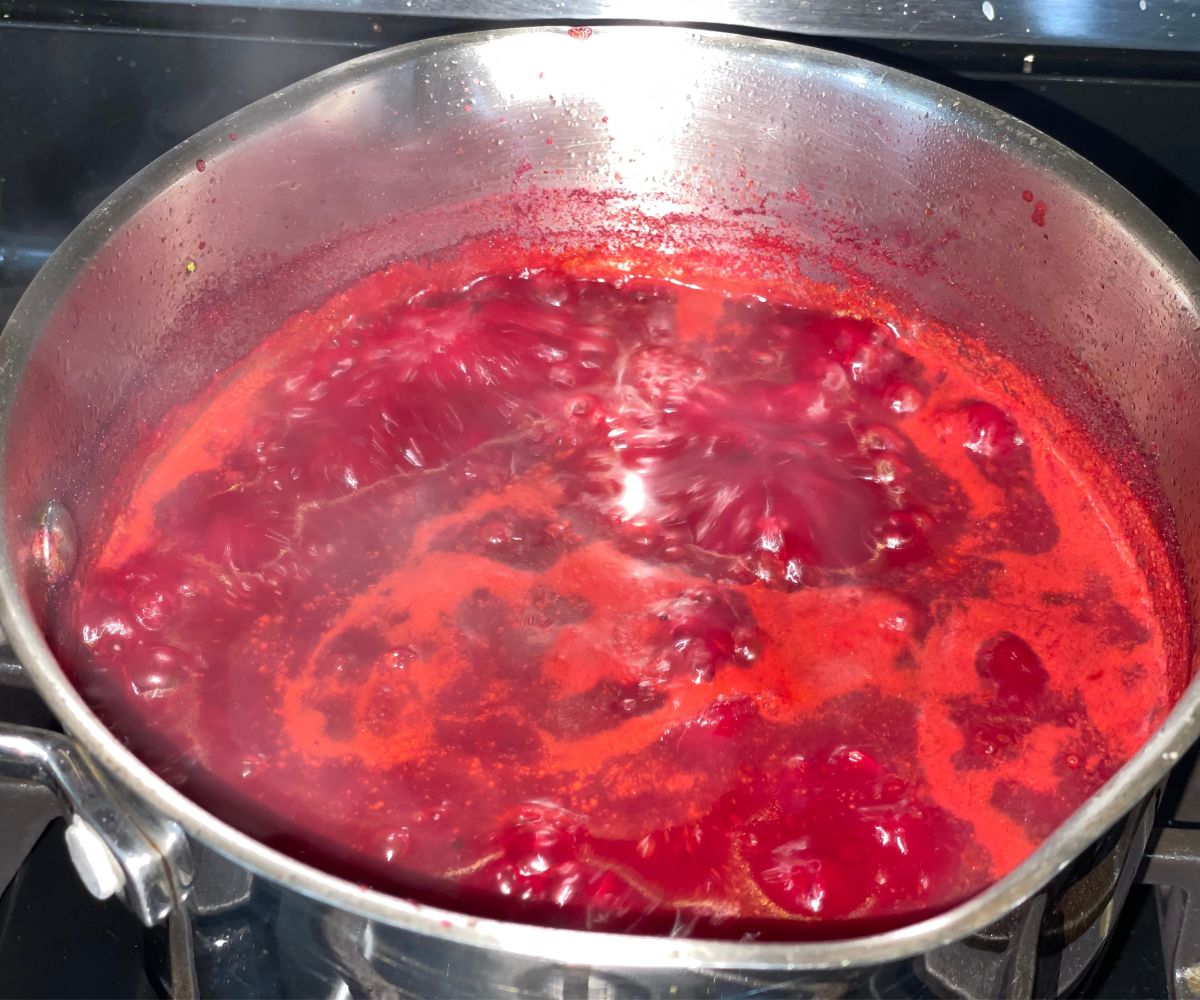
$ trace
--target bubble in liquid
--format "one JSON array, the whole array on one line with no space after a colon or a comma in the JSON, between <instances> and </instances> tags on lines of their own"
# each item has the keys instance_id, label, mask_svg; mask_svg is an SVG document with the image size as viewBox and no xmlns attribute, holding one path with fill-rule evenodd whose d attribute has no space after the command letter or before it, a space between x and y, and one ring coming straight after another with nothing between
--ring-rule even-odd
<instances>
[{"instance_id":1,"label":"bubble in liquid","mask_svg":"<svg viewBox=\"0 0 1200 1000\"><path fill-rule=\"evenodd\" d=\"M187 678L194 666L194 658L186 652L171 646L160 645L151 647L131 673L131 686L135 694L143 698L159 698L178 688Z\"/></svg>"}]
</instances>

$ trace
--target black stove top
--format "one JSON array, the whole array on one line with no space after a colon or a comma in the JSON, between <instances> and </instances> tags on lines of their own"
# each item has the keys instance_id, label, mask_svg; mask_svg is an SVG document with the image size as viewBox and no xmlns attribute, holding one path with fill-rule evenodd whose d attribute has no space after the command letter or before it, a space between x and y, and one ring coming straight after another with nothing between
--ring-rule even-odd
<instances>
[{"instance_id":1,"label":"black stove top","mask_svg":"<svg viewBox=\"0 0 1200 1000\"><path fill-rule=\"evenodd\" d=\"M219 0L187 4L126 0L0 0L0 324L48 253L96 204L132 173L185 137L253 100L325 67L373 49L443 32L477 29L486 22L450 16L465 5L389 0ZM799 38L780 29L807 29L802 40L871 58L928 76L1008 110L1071 146L1114 176L1164 219L1195 252L1200 248L1200 4L1176 0L1053 0L981 4L942 0L938 17L908 31L909 3L865 4L886 16L871 22L847 14L854 4L744 4L759 32ZM59 823L51 826L25 858L24 830L35 829L46 804L18 789L0 786L0 997L165 997L165 945L158 932L146 932L118 902L98 903L83 891L67 859ZM1164 953L1174 954L1183 898L1147 884L1136 887L1120 916L1111 947L1081 994L1090 997L1160 997L1168 993ZM1148 867L1152 879L1200 854L1200 812L1188 791L1195 753L1177 767L1166 800L1173 825ZM46 725L50 716L31 692L0 686L0 720ZM501 4L490 9L540 21L562 17L563 5ZM609 12L628 17L627 5L594 1L576 5L583 16ZM1104 21L1119 6L1147 19ZM914 15L935 5L912 3ZM1063 20L1069 10L1084 20Z\"/></svg>"}]
</instances>

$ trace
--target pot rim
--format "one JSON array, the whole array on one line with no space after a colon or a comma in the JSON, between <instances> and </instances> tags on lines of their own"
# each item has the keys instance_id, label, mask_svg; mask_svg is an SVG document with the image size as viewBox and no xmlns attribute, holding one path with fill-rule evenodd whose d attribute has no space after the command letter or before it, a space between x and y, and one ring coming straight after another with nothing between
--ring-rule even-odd
<instances>
[{"instance_id":1,"label":"pot rim","mask_svg":"<svg viewBox=\"0 0 1200 1000\"><path fill-rule=\"evenodd\" d=\"M64 676L21 591L7 541L0 549L0 620L34 685L69 733L134 795L180 824L193 837L263 877L341 910L454 943L587 966L773 969L831 969L868 966L930 951L976 932L1012 911L1063 869L1152 790L1200 732L1200 681L1191 682L1170 714L1141 749L1013 871L972 898L938 915L883 933L847 939L798 943L763 943L605 933L542 927L465 915L402 899L328 874L266 846L208 813L142 763L103 725ZM152 199L188 173L231 130L248 142L314 99L417 56L441 52L448 55L516 35L565 36L568 28L541 26L435 36L350 60L322 71L238 111L179 144L132 177L79 224L48 261L24 294L0 338L0 441L7 442L15 394L40 333L61 297L111 235ZM854 57L788 41L672 26L595 26L589 44L619 46L626 32L660 32L664 46L698 44L752 51L832 77L868 71L871 90L938 109L936 114L982 138L1016 145L1033 166L1048 172L1107 212L1133 242L1154 258L1193 311L1200 311L1200 265L1168 227L1108 175L1045 134L1003 112L934 82ZM0 517L7 522L6 497L0 493Z\"/></svg>"}]
</instances>

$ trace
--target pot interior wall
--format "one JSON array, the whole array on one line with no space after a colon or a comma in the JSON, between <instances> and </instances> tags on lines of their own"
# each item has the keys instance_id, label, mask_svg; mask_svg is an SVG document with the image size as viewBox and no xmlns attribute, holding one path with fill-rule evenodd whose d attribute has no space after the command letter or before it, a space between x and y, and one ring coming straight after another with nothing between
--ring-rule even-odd
<instances>
[{"instance_id":1,"label":"pot interior wall","mask_svg":"<svg viewBox=\"0 0 1200 1000\"><path fill-rule=\"evenodd\" d=\"M928 317L964 329L1017 358L1083 414L1137 478L1141 452L1175 516L1189 587L1200 592L1200 464L1190 418L1198 380L1196 270L1135 205L1113 212L1092 199L1116 190L1038 136L971 102L949 99L901 74L786 44L646 27L529 31L443 40L371 56L272 97L189 142L131 182L52 262L18 309L7 335L28 359L7 423L5 447L9 536L35 607L42 584L27 559L35 511L45 499L64 501L87 540L107 486L143 430L246 352L286 316L390 260L438 251L467 236L502 230L534 243L586 243L609 237L675 251L756 232L765 268L785 277L872 287L917 323Z\"/></svg>"}]
</instances>

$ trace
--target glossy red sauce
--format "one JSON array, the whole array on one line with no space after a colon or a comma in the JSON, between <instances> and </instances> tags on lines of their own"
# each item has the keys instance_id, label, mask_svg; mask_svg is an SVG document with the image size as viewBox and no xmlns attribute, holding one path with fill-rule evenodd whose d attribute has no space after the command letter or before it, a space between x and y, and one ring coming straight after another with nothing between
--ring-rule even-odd
<instances>
[{"instance_id":1,"label":"glossy red sauce","mask_svg":"<svg viewBox=\"0 0 1200 1000\"><path fill-rule=\"evenodd\" d=\"M940 340L797 302L623 276L544 269L419 290L385 271L292 321L153 438L118 513L65 596L60 641L87 697L155 768L231 822L299 857L380 888L490 916L608 930L783 938L833 937L887 927L956 903L1011 869L1140 746L1180 687L1181 601L1167 550L1139 501L1079 428L1010 363L972 347L969 359Z\"/></svg>"}]
</instances>

